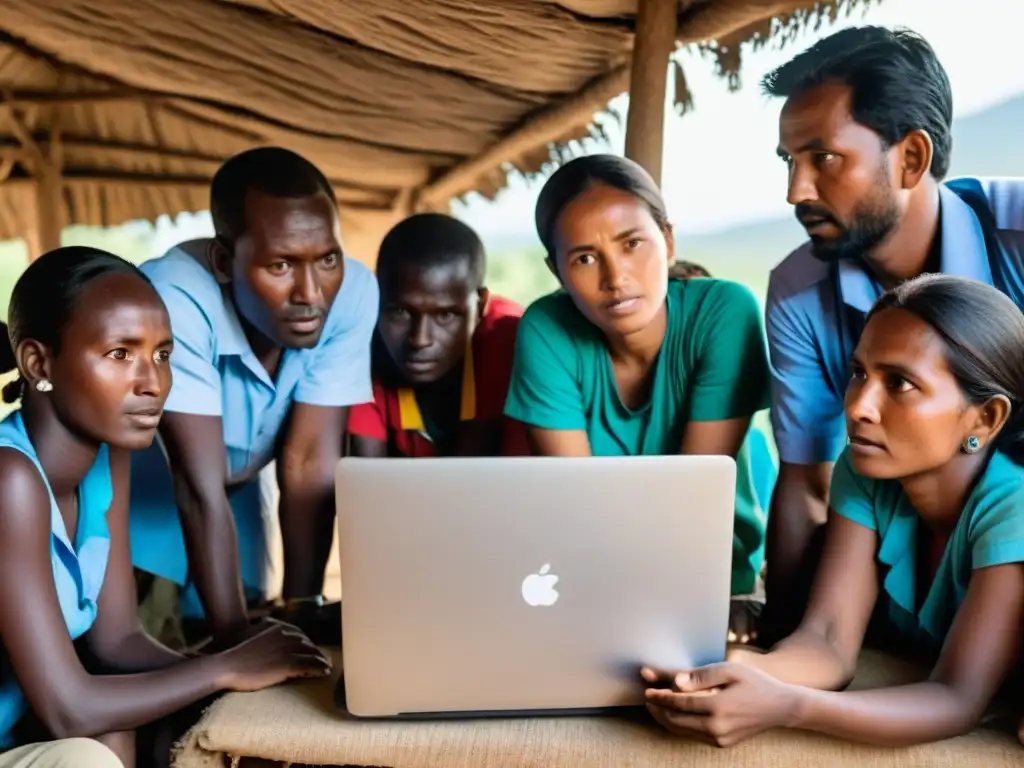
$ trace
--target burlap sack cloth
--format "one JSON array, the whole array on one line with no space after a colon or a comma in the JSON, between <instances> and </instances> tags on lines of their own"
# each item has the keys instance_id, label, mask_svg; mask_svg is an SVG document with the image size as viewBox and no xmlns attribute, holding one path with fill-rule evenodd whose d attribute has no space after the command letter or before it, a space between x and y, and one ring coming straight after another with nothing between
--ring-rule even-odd
<instances>
[{"instance_id":1,"label":"burlap sack cloth","mask_svg":"<svg viewBox=\"0 0 1024 768\"><path fill-rule=\"evenodd\" d=\"M229 694L216 701L181 744L174 764L176 768L254 768L258 766L381 766L389 768L559 768L566 766L680 768L795 768L876 767L1024 768L1024 749L1008 729L1012 720L1000 715L994 720L999 729L978 729L972 734L935 744L901 749L877 748L851 744L808 733L782 730L767 733L724 751L669 736L643 717L635 721L606 717L591 717L394 723L357 721L347 717L333 705L334 680L284 686L251 694ZM866 688L922 679L922 671L870 650L863 654L854 688ZM335 670L341 670L341 655L335 657Z\"/></svg>"}]
</instances>

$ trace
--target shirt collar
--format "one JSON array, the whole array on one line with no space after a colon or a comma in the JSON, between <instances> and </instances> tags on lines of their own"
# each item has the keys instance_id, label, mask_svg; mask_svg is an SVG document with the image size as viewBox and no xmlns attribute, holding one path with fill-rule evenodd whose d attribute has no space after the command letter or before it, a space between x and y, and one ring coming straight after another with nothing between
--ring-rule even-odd
<instances>
[{"instance_id":1,"label":"shirt collar","mask_svg":"<svg viewBox=\"0 0 1024 768\"><path fill-rule=\"evenodd\" d=\"M221 291L223 299L222 306L222 313L219 319L217 345L221 355L242 355L247 351L251 352L251 346L246 336L233 302L226 287L222 286Z\"/></svg>"},{"instance_id":2,"label":"shirt collar","mask_svg":"<svg viewBox=\"0 0 1024 768\"><path fill-rule=\"evenodd\" d=\"M942 273L972 279L992 286L992 275L983 230L974 212L956 193L941 184L939 188L941 241L940 266ZM839 265L839 284L844 303L862 312L867 312L882 293L882 288L859 261L854 259L843 259Z\"/></svg>"}]
</instances>

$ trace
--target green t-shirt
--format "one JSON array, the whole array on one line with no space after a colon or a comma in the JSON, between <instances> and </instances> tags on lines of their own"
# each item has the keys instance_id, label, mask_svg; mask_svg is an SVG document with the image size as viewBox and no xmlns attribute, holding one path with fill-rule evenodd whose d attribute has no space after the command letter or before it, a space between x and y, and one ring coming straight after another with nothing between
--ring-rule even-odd
<instances>
[{"instance_id":1,"label":"green t-shirt","mask_svg":"<svg viewBox=\"0 0 1024 768\"><path fill-rule=\"evenodd\" d=\"M942 646L967 593L974 570L1024 561L1024 469L1003 453L995 452L967 498L964 508L948 541L923 603L918 604L918 515L897 480L873 480L855 473L848 447L835 462L830 487L830 506L837 514L878 533L877 561L887 570L882 585L884 592L880 597L883 615L902 638L938 651Z\"/></svg>"},{"instance_id":2,"label":"green t-shirt","mask_svg":"<svg viewBox=\"0 0 1024 768\"><path fill-rule=\"evenodd\" d=\"M505 414L529 425L550 430L585 430L594 456L679 454L686 425L692 421L717 421L749 416L769 406L769 371L759 304L747 288L727 280L699 279L669 281L667 301L667 331L653 370L650 401L636 410L622 404L603 333L578 311L568 294L559 291L539 299L528 308L519 325L514 365ZM734 595L752 590L763 556L766 516L757 499L752 478L748 444L745 440L737 458L737 484L732 585Z\"/></svg>"}]
</instances>

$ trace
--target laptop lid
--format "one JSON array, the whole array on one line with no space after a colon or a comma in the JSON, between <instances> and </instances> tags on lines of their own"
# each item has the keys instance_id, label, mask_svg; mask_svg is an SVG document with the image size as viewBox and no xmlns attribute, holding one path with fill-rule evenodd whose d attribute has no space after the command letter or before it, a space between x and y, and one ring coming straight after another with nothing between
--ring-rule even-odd
<instances>
[{"instance_id":1,"label":"laptop lid","mask_svg":"<svg viewBox=\"0 0 1024 768\"><path fill-rule=\"evenodd\" d=\"M336 472L343 617L344 693L349 713L364 717L531 712L594 709L643 704L640 666L685 667L724 659L730 598L736 467L732 458L716 456L652 457L548 458L341 459Z\"/></svg>"}]
</instances>

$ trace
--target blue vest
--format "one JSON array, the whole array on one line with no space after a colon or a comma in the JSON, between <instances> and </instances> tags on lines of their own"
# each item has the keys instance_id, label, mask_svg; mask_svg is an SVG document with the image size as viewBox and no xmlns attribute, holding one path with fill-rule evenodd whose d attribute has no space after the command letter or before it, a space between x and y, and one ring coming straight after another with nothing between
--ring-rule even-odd
<instances>
[{"instance_id":1,"label":"blue vest","mask_svg":"<svg viewBox=\"0 0 1024 768\"><path fill-rule=\"evenodd\" d=\"M983 233L994 286L1009 297L1024 312L1024 253L1017 242L1009 242L1001 236L990 206L981 184L975 178L957 178L944 184L970 207L977 218ZM822 350L826 378L831 389L841 395L845 392L850 376L850 360L864 327L865 314L844 302L841 293L838 262L830 265L832 295L825 300L831 300L838 325L840 344L830 345Z\"/></svg>"},{"instance_id":2,"label":"blue vest","mask_svg":"<svg viewBox=\"0 0 1024 768\"><path fill-rule=\"evenodd\" d=\"M63 519L33 446L26 432L19 410L0 422L0 448L10 448L20 451L36 466L47 488L50 500L50 532L49 551L57 595L70 639L76 640L92 627L97 615L97 604L108 561L110 542L106 516L113 498L108 449L106 445L101 446L95 461L78 488L79 515L75 541L71 542L67 535ZM0 648L0 748L10 746L11 730L25 712L28 705L15 677L6 651Z\"/></svg>"}]
</instances>

